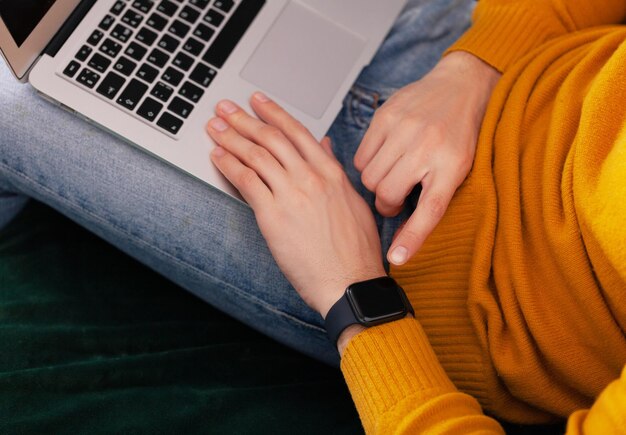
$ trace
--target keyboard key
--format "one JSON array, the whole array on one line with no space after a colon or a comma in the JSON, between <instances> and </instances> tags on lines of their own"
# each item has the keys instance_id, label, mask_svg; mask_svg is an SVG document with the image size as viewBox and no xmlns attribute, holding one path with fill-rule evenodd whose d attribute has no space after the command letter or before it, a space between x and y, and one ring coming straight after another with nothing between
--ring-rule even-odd
<instances>
[{"instance_id":1,"label":"keyboard key","mask_svg":"<svg viewBox=\"0 0 626 435\"><path fill-rule=\"evenodd\" d=\"M125 79L117 74L113 72L109 72L98 88L95 90L99 93L109 99L113 99L125 83Z\"/></svg>"},{"instance_id":2,"label":"keyboard key","mask_svg":"<svg viewBox=\"0 0 626 435\"><path fill-rule=\"evenodd\" d=\"M111 32L111 36L116 39L122 42L127 42L128 40L132 35L132 30L126 27L121 24L117 24L113 29Z\"/></svg>"},{"instance_id":3,"label":"keyboard key","mask_svg":"<svg viewBox=\"0 0 626 435\"><path fill-rule=\"evenodd\" d=\"M194 107L193 105L189 103L178 97L175 97L169 105L168 110L186 119L192 111Z\"/></svg>"},{"instance_id":4,"label":"keyboard key","mask_svg":"<svg viewBox=\"0 0 626 435\"><path fill-rule=\"evenodd\" d=\"M174 15L178 9L178 5L168 0L165 0L161 2L157 8L158 11L170 17Z\"/></svg>"},{"instance_id":5,"label":"keyboard key","mask_svg":"<svg viewBox=\"0 0 626 435\"><path fill-rule=\"evenodd\" d=\"M158 43L158 46L163 49L172 53L177 49L180 43L179 39L174 38L171 36L166 34L162 37Z\"/></svg>"},{"instance_id":6,"label":"keyboard key","mask_svg":"<svg viewBox=\"0 0 626 435\"><path fill-rule=\"evenodd\" d=\"M99 79L100 75L86 68L84 68L81 72L77 79L78 82L89 88L93 88Z\"/></svg>"},{"instance_id":7,"label":"keyboard key","mask_svg":"<svg viewBox=\"0 0 626 435\"><path fill-rule=\"evenodd\" d=\"M128 56L138 61L141 61L144 56L146 55L147 51L147 49L135 42L131 42L126 49L125 52Z\"/></svg>"},{"instance_id":8,"label":"keyboard key","mask_svg":"<svg viewBox=\"0 0 626 435\"><path fill-rule=\"evenodd\" d=\"M101 73L107 70L111 63L111 60L105 57L98 53L95 53L89 61L88 66Z\"/></svg>"},{"instance_id":9,"label":"keyboard key","mask_svg":"<svg viewBox=\"0 0 626 435\"><path fill-rule=\"evenodd\" d=\"M75 58L81 61L85 61L88 58L92 51L92 48L86 45L83 45L80 50L79 50L75 56Z\"/></svg>"},{"instance_id":10,"label":"keyboard key","mask_svg":"<svg viewBox=\"0 0 626 435\"><path fill-rule=\"evenodd\" d=\"M171 34L175 35L181 38L184 38L190 30L190 26L189 26L181 21L177 20L175 20L170 26L168 30Z\"/></svg>"},{"instance_id":11,"label":"keyboard key","mask_svg":"<svg viewBox=\"0 0 626 435\"><path fill-rule=\"evenodd\" d=\"M164 105L149 97L146 98L137 111L138 114L147 120L152 122L158 115L162 109Z\"/></svg>"},{"instance_id":12,"label":"keyboard key","mask_svg":"<svg viewBox=\"0 0 626 435\"><path fill-rule=\"evenodd\" d=\"M167 54L160 50L156 48L152 50L147 59L150 62L159 67L163 67L168 61L169 60L169 56Z\"/></svg>"},{"instance_id":13,"label":"keyboard key","mask_svg":"<svg viewBox=\"0 0 626 435\"><path fill-rule=\"evenodd\" d=\"M167 112L165 111L157 123L158 126L168 131L173 134L175 134L179 131L183 124L183 121Z\"/></svg>"},{"instance_id":14,"label":"keyboard key","mask_svg":"<svg viewBox=\"0 0 626 435\"><path fill-rule=\"evenodd\" d=\"M231 53L265 3L265 0L249 0L238 5L235 11L206 52L203 58L206 62L218 68L222 68Z\"/></svg>"},{"instance_id":15,"label":"keyboard key","mask_svg":"<svg viewBox=\"0 0 626 435\"><path fill-rule=\"evenodd\" d=\"M172 85L173 86L177 86L182 80L184 76L184 74L174 68L170 67L169 66L165 72L164 72L162 76L162 80Z\"/></svg>"},{"instance_id":16,"label":"keyboard key","mask_svg":"<svg viewBox=\"0 0 626 435\"><path fill-rule=\"evenodd\" d=\"M147 25L157 30L158 31L160 31L166 26L167 22L169 21L156 13L152 13L154 14L151 14L147 21Z\"/></svg>"},{"instance_id":17,"label":"keyboard key","mask_svg":"<svg viewBox=\"0 0 626 435\"><path fill-rule=\"evenodd\" d=\"M116 57L122 48L123 47L119 44L108 38L102 43L100 47L100 51L112 57Z\"/></svg>"},{"instance_id":18,"label":"keyboard key","mask_svg":"<svg viewBox=\"0 0 626 435\"><path fill-rule=\"evenodd\" d=\"M199 101L202 96L204 92L202 89L193 84L189 82L185 82L179 91L179 94L183 96L194 103Z\"/></svg>"},{"instance_id":19,"label":"keyboard key","mask_svg":"<svg viewBox=\"0 0 626 435\"><path fill-rule=\"evenodd\" d=\"M201 23L196 27L196 28L194 32L193 31L193 35L203 40L208 42L213 35L215 31L211 28Z\"/></svg>"},{"instance_id":20,"label":"keyboard key","mask_svg":"<svg viewBox=\"0 0 626 435\"><path fill-rule=\"evenodd\" d=\"M132 5L134 8L139 10L144 13L147 13L154 6L154 2L150 0L135 0Z\"/></svg>"},{"instance_id":21,"label":"keyboard key","mask_svg":"<svg viewBox=\"0 0 626 435\"><path fill-rule=\"evenodd\" d=\"M158 82L153 88L150 93L153 96L166 103L171 96L174 89L162 82Z\"/></svg>"},{"instance_id":22,"label":"keyboard key","mask_svg":"<svg viewBox=\"0 0 626 435\"><path fill-rule=\"evenodd\" d=\"M130 110L133 110L135 106L136 106L148 89L148 86L136 79L132 79L117 100L117 103L126 108Z\"/></svg>"},{"instance_id":23,"label":"keyboard key","mask_svg":"<svg viewBox=\"0 0 626 435\"><path fill-rule=\"evenodd\" d=\"M203 20L207 23L215 27L219 27L221 23L222 23L224 19L224 15L221 14L221 13L214 9L210 9L208 13L205 16Z\"/></svg>"},{"instance_id":24,"label":"keyboard key","mask_svg":"<svg viewBox=\"0 0 626 435\"><path fill-rule=\"evenodd\" d=\"M80 67L79 63L75 61L71 61L65 69L64 68L63 74L71 78L74 76Z\"/></svg>"},{"instance_id":25,"label":"keyboard key","mask_svg":"<svg viewBox=\"0 0 626 435\"><path fill-rule=\"evenodd\" d=\"M118 0L111 9L110 12L115 15L118 16L124 10L125 6L125 2L121 0Z\"/></svg>"},{"instance_id":26,"label":"keyboard key","mask_svg":"<svg viewBox=\"0 0 626 435\"><path fill-rule=\"evenodd\" d=\"M124 75L129 76L135 69L137 65L136 63L125 57L121 56L116 62L113 68L120 73Z\"/></svg>"},{"instance_id":27,"label":"keyboard key","mask_svg":"<svg viewBox=\"0 0 626 435\"><path fill-rule=\"evenodd\" d=\"M190 2L189 3L201 9L205 9L208 5L210 2L210 0L190 0Z\"/></svg>"},{"instance_id":28,"label":"keyboard key","mask_svg":"<svg viewBox=\"0 0 626 435\"><path fill-rule=\"evenodd\" d=\"M149 83L151 83L155 80L158 75L158 70L147 64L143 64L137 72L137 76L142 79Z\"/></svg>"},{"instance_id":29,"label":"keyboard key","mask_svg":"<svg viewBox=\"0 0 626 435\"><path fill-rule=\"evenodd\" d=\"M140 14L132 10L128 10L123 16L121 20L128 25L133 28L137 28L143 19L143 15Z\"/></svg>"},{"instance_id":30,"label":"keyboard key","mask_svg":"<svg viewBox=\"0 0 626 435\"><path fill-rule=\"evenodd\" d=\"M190 79L195 82L203 86L203 87L207 87L211 83L215 77L217 73L217 71L201 63L198 63L190 75Z\"/></svg>"},{"instance_id":31,"label":"keyboard key","mask_svg":"<svg viewBox=\"0 0 626 435\"><path fill-rule=\"evenodd\" d=\"M100 41L103 38L104 34L98 30L95 30L90 36L87 41L89 44L93 45L97 45Z\"/></svg>"},{"instance_id":32,"label":"keyboard key","mask_svg":"<svg viewBox=\"0 0 626 435\"><path fill-rule=\"evenodd\" d=\"M204 50L205 46L204 44L197 40L193 38L189 38L185 43L183 46L183 50L184 50L195 56L200 55L200 53Z\"/></svg>"},{"instance_id":33,"label":"keyboard key","mask_svg":"<svg viewBox=\"0 0 626 435\"><path fill-rule=\"evenodd\" d=\"M194 63L194 59L185 54L181 52L179 52L176 56L172 62L174 65L185 71L188 71Z\"/></svg>"},{"instance_id":34,"label":"keyboard key","mask_svg":"<svg viewBox=\"0 0 626 435\"><path fill-rule=\"evenodd\" d=\"M115 20L114 16L108 15L103 18L104 19L100 22L99 27L102 29L106 31L107 30L111 27Z\"/></svg>"},{"instance_id":35,"label":"keyboard key","mask_svg":"<svg viewBox=\"0 0 626 435\"><path fill-rule=\"evenodd\" d=\"M153 44L157 37L157 33L154 32L145 27L143 27L138 33L136 36L136 39L141 42L148 46L150 46Z\"/></svg>"},{"instance_id":36,"label":"keyboard key","mask_svg":"<svg viewBox=\"0 0 626 435\"><path fill-rule=\"evenodd\" d=\"M179 15L180 18L192 24L199 18L200 14L198 11L188 6L185 6Z\"/></svg>"},{"instance_id":37,"label":"keyboard key","mask_svg":"<svg viewBox=\"0 0 626 435\"><path fill-rule=\"evenodd\" d=\"M213 5L214 7L227 14L232 8L234 4L233 0L216 0Z\"/></svg>"}]
</instances>

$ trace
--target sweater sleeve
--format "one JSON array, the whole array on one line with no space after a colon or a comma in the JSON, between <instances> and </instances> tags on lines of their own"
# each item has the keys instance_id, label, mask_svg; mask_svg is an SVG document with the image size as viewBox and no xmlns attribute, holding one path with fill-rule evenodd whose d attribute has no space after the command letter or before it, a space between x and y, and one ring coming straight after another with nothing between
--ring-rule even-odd
<instances>
[{"instance_id":1,"label":"sweater sleeve","mask_svg":"<svg viewBox=\"0 0 626 435\"><path fill-rule=\"evenodd\" d=\"M418 433L457 434L504 434L503 428L494 420L484 415L477 401L469 395L459 392L454 386L439 363L420 324L414 319L405 319L400 321L368 329L352 339L342 358L341 367L367 434L393 434L397 435ZM626 412L623 406L626 401L626 366L620 380L611 383L599 397L591 409L577 411L570 416L567 428L567 435L596 435L620 432L626 425Z\"/></svg>"},{"instance_id":2,"label":"sweater sleeve","mask_svg":"<svg viewBox=\"0 0 626 435\"><path fill-rule=\"evenodd\" d=\"M460 50L470 52L501 72L505 72L511 64L545 42L565 34L596 26L622 23L626 15L626 0L480 0L475 10L472 26L447 52Z\"/></svg>"},{"instance_id":3,"label":"sweater sleeve","mask_svg":"<svg viewBox=\"0 0 626 435\"><path fill-rule=\"evenodd\" d=\"M399 321L368 329L352 339L342 358L341 367L367 434L453 433L458 434L485 433L502 434L503 430L496 421L484 415L477 401L469 395L459 392L454 386L439 363L420 324L413 318Z\"/></svg>"}]
</instances>

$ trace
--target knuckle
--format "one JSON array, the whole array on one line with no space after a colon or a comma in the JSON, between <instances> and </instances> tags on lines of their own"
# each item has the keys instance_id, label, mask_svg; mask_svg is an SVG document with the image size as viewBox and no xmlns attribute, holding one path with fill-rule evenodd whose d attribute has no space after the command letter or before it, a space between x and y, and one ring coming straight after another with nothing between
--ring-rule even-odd
<instances>
[{"instance_id":1,"label":"knuckle","mask_svg":"<svg viewBox=\"0 0 626 435\"><path fill-rule=\"evenodd\" d=\"M354 167L359 171L362 172L364 168L365 164L365 160L362 154L356 154L353 160Z\"/></svg>"},{"instance_id":2,"label":"knuckle","mask_svg":"<svg viewBox=\"0 0 626 435\"><path fill-rule=\"evenodd\" d=\"M226 115L226 120L227 118L228 123L236 129L241 128L245 125L245 121L247 116L247 114L241 110L236 111L236 112Z\"/></svg>"},{"instance_id":3,"label":"knuckle","mask_svg":"<svg viewBox=\"0 0 626 435\"><path fill-rule=\"evenodd\" d=\"M253 165L259 164L263 162L268 159L269 155L268 151L263 148L255 146L251 148L248 152L247 159L250 164Z\"/></svg>"},{"instance_id":4,"label":"knuckle","mask_svg":"<svg viewBox=\"0 0 626 435\"><path fill-rule=\"evenodd\" d=\"M328 164L328 177L331 182L339 184L339 183L343 183L347 181L347 177L341 165L335 162L331 162L333 163Z\"/></svg>"},{"instance_id":5,"label":"knuckle","mask_svg":"<svg viewBox=\"0 0 626 435\"><path fill-rule=\"evenodd\" d=\"M372 192L376 191L377 186L378 184L376 179L371 171L370 172L367 168L362 172L361 179L362 183L368 190Z\"/></svg>"},{"instance_id":6,"label":"knuckle","mask_svg":"<svg viewBox=\"0 0 626 435\"><path fill-rule=\"evenodd\" d=\"M376 191L376 196L381 202L387 206L393 207L401 205L402 199L398 193L398 189L393 187L394 186L380 184Z\"/></svg>"},{"instance_id":7,"label":"knuckle","mask_svg":"<svg viewBox=\"0 0 626 435\"><path fill-rule=\"evenodd\" d=\"M305 191L312 195L320 195L325 193L327 189L326 188L326 184L323 179L316 174L312 173L306 177L304 187Z\"/></svg>"},{"instance_id":8,"label":"knuckle","mask_svg":"<svg viewBox=\"0 0 626 435\"><path fill-rule=\"evenodd\" d=\"M395 124L397 116L395 111L392 106L384 106L379 109L375 112L374 119L377 123L380 123L384 125Z\"/></svg>"},{"instance_id":9,"label":"knuckle","mask_svg":"<svg viewBox=\"0 0 626 435\"><path fill-rule=\"evenodd\" d=\"M443 196L438 194L430 196L426 201L425 206L426 211L430 217L436 220L440 220L443 216L447 208L447 202Z\"/></svg>"},{"instance_id":10,"label":"knuckle","mask_svg":"<svg viewBox=\"0 0 626 435\"><path fill-rule=\"evenodd\" d=\"M301 122L297 120L293 120L293 126L291 127L295 133L299 135L303 135L308 134L308 130Z\"/></svg>"},{"instance_id":11,"label":"knuckle","mask_svg":"<svg viewBox=\"0 0 626 435\"><path fill-rule=\"evenodd\" d=\"M283 139L283 134L277 127L270 125L266 125L261 126L259 132L259 136L261 139L273 142Z\"/></svg>"},{"instance_id":12,"label":"knuckle","mask_svg":"<svg viewBox=\"0 0 626 435\"><path fill-rule=\"evenodd\" d=\"M468 174L471 168L472 164L472 159L468 156L460 156L453 164L453 173L455 173L463 176L463 178Z\"/></svg>"},{"instance_id":13,"label":"knuckle","mask_svg":"<svg viewBox=\"0 0 626 435\"><path fill-rule=\"evenodd\" d=\"M473 164L474 156L473 151L469 150L461 156L458 169L466 175L471 169Z\"/></svg>"},{"instance_id":14,"label":"knuckle","mask_svg":"<svg viewBox=\"0 0 626 435\"><path fill-rule=\"evenodd\" d=\"M256 174L253 170L249 168L244 168L238 176L237 181L238 186L244 189L251 187L254 183L256 179Z\"/></svg>"}]
</instances>

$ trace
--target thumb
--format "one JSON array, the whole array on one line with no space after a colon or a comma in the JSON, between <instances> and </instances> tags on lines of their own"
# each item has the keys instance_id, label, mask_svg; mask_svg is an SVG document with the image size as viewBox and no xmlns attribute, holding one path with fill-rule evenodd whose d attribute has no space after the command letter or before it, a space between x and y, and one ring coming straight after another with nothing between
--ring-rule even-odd
<instances>
[{"instance_id":1,"label":"thumb","mask_svg":"<svg viewBox=\"0 0 626 435\"><path fill-rule=\"evenodd\" d=\"M398 231L387 254L387 258L390 263L399 266L405 264L421 247L425 240L435 228L444 215L456 189L454 185L440 179L423 191L417 205L416 209L408 220Z\"/></svg>"}]
</instances>

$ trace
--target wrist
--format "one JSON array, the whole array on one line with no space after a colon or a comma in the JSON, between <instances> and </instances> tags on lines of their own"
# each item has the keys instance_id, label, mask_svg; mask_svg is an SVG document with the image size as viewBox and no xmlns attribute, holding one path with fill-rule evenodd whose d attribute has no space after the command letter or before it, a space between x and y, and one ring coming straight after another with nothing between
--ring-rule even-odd
<instances>
[{"instance_id":1,"label":"wrist","mask_svg":"<svg viewBox=\"0 0 626 435\"><path fill-rule=\"evenodd\" d=\"M325 325L329 338L338 348L341 354L353 337L366 328L403 319L414 311L403 289L397 284L395 280L385 275L363 281L352 283L338 300L329 310L325 319Z\"/></svg>"},{"instance_id":2,"label":"wrist","mask_svg":"<svg viewBox=\"0 0 626 435\"><path fill-rule=\"evenodd\" d=\"M444 69L445 71L473 81L476 87L485 91L491 92L498 82L501 76L500 72L473 54L463 51L453 51L442 58L434 69Z\"/></svg>"},{"instance_id":3,"label":"wrist","mask_svg":"<svg viewBox=\"0 0 626 435\"><path fill-rule=\"evenodd\" d=\"M324 320L326 319L328 312L344 294L348 286L356 282L364 281L388 275L387 274L381 264L380 268L374 268L367 271L357 272L341 279L336 279L324 286L328 290L319 292L320 296L320 299L315 308L320 314Z\"/></svg>"},{"instance_id":4,"label":"wrist","mask_svg":"<svg viewBox=\"0 0 626 435\"><path fill-rule=\"evenodd\" d=\"M345 351L352 340L353 339L362 332L369 328L367 328L361 325L352 325L344 330L339 337L337 344L337 348L342 358ZM413 314L409 313L406 317L414 318Z\"/></svg>"},{"instance_id":5,"label":"wrist","mask_svg":"<svg viewBox=\"0 0 626 435\"><path fill-rule=\"evenodd\" d=\"M337 348L341 357L343 357L344 352L348 345L355 336L362 332L366 330L367 328L361 325L352 325L344 330L339 337L337 344Z\"/></svg>"}]
</instances>

